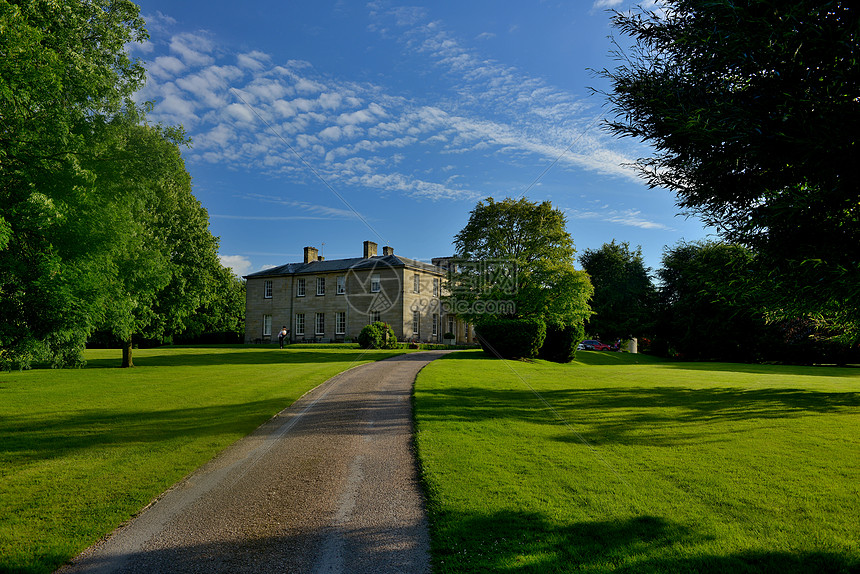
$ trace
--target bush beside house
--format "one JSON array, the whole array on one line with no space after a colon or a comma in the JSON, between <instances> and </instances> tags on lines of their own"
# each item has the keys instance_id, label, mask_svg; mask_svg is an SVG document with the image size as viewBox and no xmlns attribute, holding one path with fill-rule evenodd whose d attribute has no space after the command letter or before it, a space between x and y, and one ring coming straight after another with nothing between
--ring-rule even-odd
<instances>
[{"instance_id":1,"label":"bush beside house","mask_svg":"<svg viewBox=\"0 0 860 574\"><path fill-rule=\"evenodd\" d=\"M382 322L374 322L364 327L358 336L357 340L360 347L367 349L373 348L380 349L393 349L397 347L397 339L391 326Z\"/></svg>"}]
</instances>

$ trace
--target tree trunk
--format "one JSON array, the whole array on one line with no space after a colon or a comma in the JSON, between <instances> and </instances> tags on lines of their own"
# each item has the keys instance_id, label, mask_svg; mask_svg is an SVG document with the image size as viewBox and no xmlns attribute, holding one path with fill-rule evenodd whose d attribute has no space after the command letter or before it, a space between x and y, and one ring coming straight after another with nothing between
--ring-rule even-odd
<instances>
[{"instance_id":1,"label":"tree trunk","mask_svg":"<svg viewBox=\"0 0 860 574\"><path fill-rule=\"evenodd\" d=\"M134 367L132 359L132 338L130 337L125 341L123 341L123 353L122 368L129 368Z\"/></svg>"}]
</instances>

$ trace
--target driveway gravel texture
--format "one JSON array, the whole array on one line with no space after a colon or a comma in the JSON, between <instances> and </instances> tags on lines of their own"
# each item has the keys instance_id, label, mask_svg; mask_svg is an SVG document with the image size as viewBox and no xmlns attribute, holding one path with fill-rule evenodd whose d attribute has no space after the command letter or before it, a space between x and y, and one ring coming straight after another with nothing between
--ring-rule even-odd
<instances>
[{"instance_id":1,"label":"driveway gravel texture","mask_svg":"<svg viewBox=\"0 0 860 574\"><path fill-rule=\"evenodd\" d=\"M429 573L429 535L412 440L411 392L418 371L445 351L406 354L350 369L325 382L163 494L136 517L57 571L63 574L98 573L267 573L271 572L346 573Z\"/></svg>"}]
</instances>

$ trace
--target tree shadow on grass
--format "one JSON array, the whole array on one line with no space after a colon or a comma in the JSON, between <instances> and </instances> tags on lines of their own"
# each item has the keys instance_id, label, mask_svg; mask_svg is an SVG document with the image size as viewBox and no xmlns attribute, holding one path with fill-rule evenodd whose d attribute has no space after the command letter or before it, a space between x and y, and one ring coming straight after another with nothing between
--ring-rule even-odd
<instances>
[{"instance_id":1,"label":"tree shadow on grass","mask_svg":"<svg viewBox=\"0 0 860 574\"><path fill-rule=\"evenodd\" d=\"M691 527L653 516L645 516L613 521L593 521L562 525L549 522L544 516L536 513L505 511L488 514L461 514L444 511L431 516L434 572L560 572L699 573L802 573L815 572L836 573L857 572L860 565L857 554L833 552L731 552L715 555L695 546L706 543L713 549L713 536L697 532Z\"/></svg>"},{"instance_id":2,"label":"tree shadow on grass","mask_svg":"<svg viewBox=\"0 0 860 574\"><path fill-rule=\"evenodd\" d=\"M249 347L244 349L204 348L189 349L184 353L182 349L170 348L141 350L134 353L133 360L136 367L218 366L223 365L280 365L313 363L342 362L348 363L357 360L379 360L396 356L405 351L383 351L379 350L367 351L360 349L289 349ZM85 368L120 368L122 356L119 350L116 358L89 359Z\"/></svg>"},{"instance_id":3,"label":"tree shadow on grass","mask_svg":"<svg viewBox=\"0 0 860 574\"><path fill-rule=\"evenodd\" d=\"M798 389L763 389L717 388L695 389L676 387L611 387L580 389L539 390L541 397L551 406L552 410L530 390L490 389L478 387L417 390L416 412L419 417L432 420L480 422L486 420L510 419L538 424L559 425L558 413L573 425L582 420L586 428L577 431L592 444L610 443L657 446L684 444L717 438L706 435L701 423L721 423L754 420L781 419L798 417L811 413L838 413L860 408L860 392L821 392ZM690 429L681 431L678 426L690 423Z\"/></svg>"},{"instance_id":4,"label":"tree shadow on grass","mask_svg":"<svg viewBox=\"0 0 860 574\"><path fill-rule=\"evenodd\" d=\"M853 366L820 365L812 366L782 365L706 362L692 362L673 361L664 363L669 368L679 370L719 372L732 372L767 375L832 377L847 378L860 378L860 368Z\"/></svg>"},{"instance_id":5,"label":"tree shadow on grass","mask_svg":"<svg viewBox=\"0 0 860 574\"><path fill-rule=\"evenodd\" d=\"M577 351L574 364L596 366L660 365L670 369L681 370L721 372L730 372L771 375L836 377L845 377L860 378L860 370L855 366L838 367L834 365L801 366L795 365L713 362L692 362L668 359L646 354L636 354L600 351Z\"/></svg>"},{"instance_id":6,"label":"tree shadow on grass","mask_svg":"<svg viewBox=\"0 0 860 574\"><path fill-rule=\"evenodd\" d=\"M807 366L716 362L690 362L664 358L642 353L634 354L623 352L597 351L577 351L574 360L570 363L562 365L551 363L556 366L574 369L585 366L614 366L625 367L637 365L658 365L673 369L697 371L730 372L770 375L838 377L860 378L860 369L857 365L840 367L833 365L823 365ZM458 353L448 358L452 360L478 360L497 359L497 357L479 350ZM514 366L524 361L511 361Z\"/></svg>"},{"instance_id":7,"label":"tree shadow on grass","mask_svg":"<svg viewBox=\"0 0 860 574\"><path fill-rule=\"evenodd\" d=\"M249 433L286 406L282 398L236 404L154 411L89 410L68 414L56 414L48 424L42 418L34 419L26 413L0 418L0 441L3 445L3 451L15 459L17 464L27 461L46 460L89 449L105 449L134 443L155 445L159 443L171 444L176 439L191 440L203 437L232 436Z\"/></svg>"}]
</instances>

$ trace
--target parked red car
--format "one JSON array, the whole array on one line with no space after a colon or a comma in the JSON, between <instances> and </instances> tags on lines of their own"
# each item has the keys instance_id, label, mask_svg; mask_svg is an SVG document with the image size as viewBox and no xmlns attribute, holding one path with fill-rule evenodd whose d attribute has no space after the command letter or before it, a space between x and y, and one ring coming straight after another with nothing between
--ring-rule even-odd
<instances>
[{"instance_id":1,"label":"parked red car","mask_svg":"<svg viewBox=\"0 0 860 574\"><path fill-rule=\"evenodd\" d=\"M584 340L581 344L584 350L594 350L598 351L611 350L610 346L603 343L598 340Z\"/></svg>"}]
</instances>

